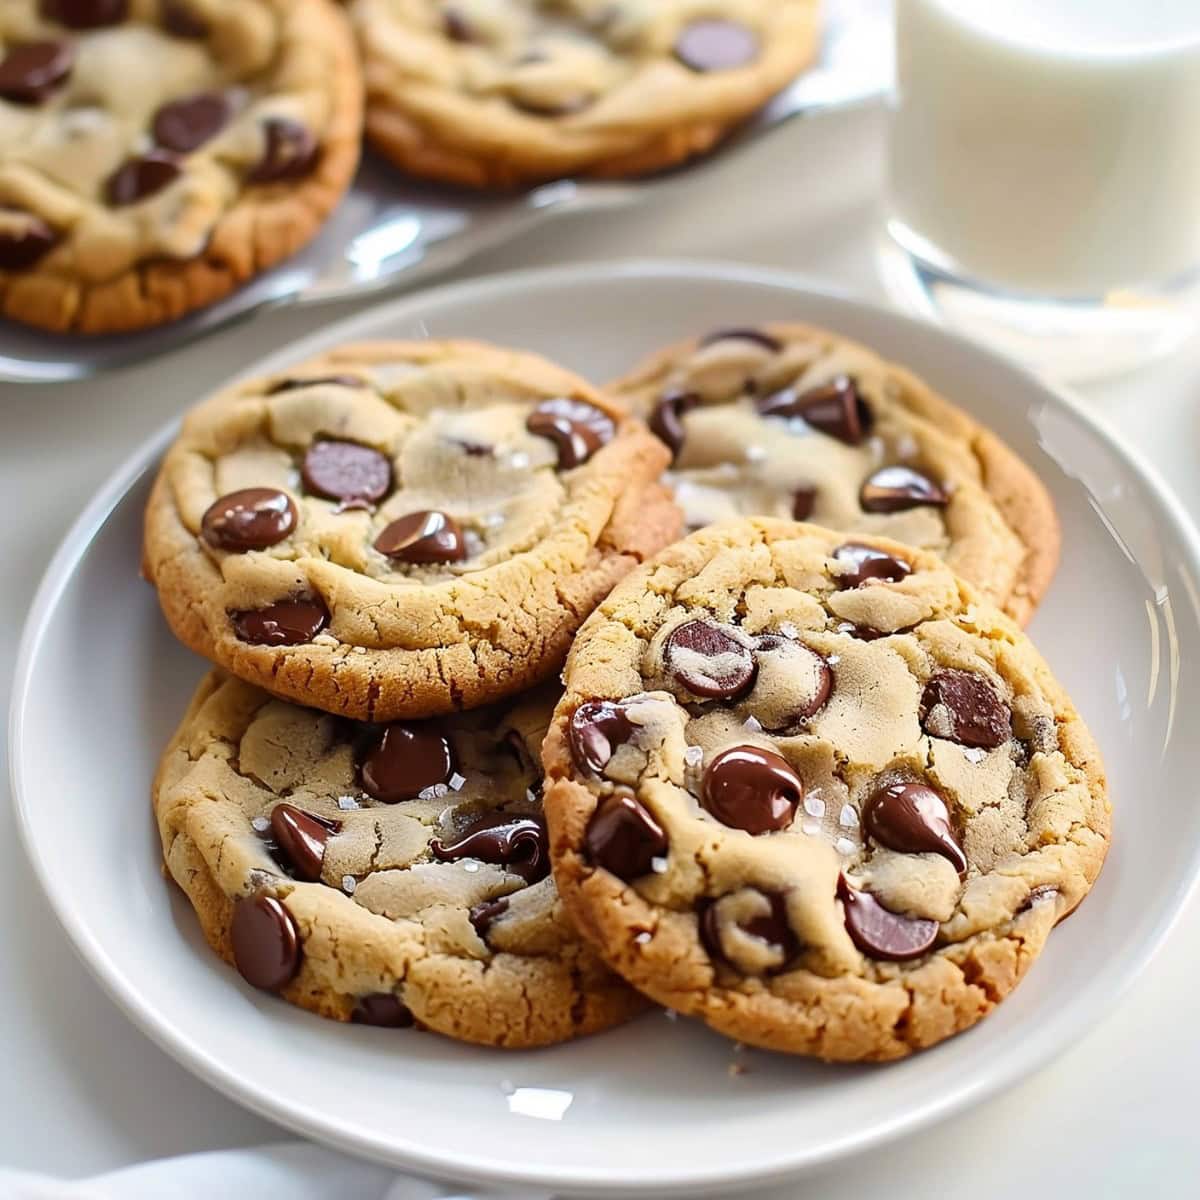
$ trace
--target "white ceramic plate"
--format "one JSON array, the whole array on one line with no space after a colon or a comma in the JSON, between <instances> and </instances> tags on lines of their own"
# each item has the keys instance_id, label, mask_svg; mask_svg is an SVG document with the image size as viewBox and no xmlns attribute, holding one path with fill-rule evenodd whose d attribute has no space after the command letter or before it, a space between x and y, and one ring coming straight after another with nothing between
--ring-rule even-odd
<instances>
[{"instance_id":1,"label":"white ceramic plate","mask_svg":"<svg viewBox=\"0 0 1200 1200\"><path fill-rule=\"evenodd\" d=\"M53 906L79 952L130 1017L181 1062L236 1100L303 1133L406 1168L458 1179L607 1194L654 1191L693 1195L772 1181L914 1129L986 1096L1047 1061L1109 1008L1164 938L1198 872L1200 747L1190 716L1200 709L1200 542L1178 507L1150 473L1083 413L1014 366L930 326L857 302L812 291L788 276L715 265L651 263L557 269L460 284L382 306L273 356L261 369L275 370L338 342L357 338L467 335L540 350L600 381L663 342L705 329L785 318L814 321L855 336L911 366L1002 435L1044 477L1059 506L1065 533L1062 568L1031 630L1078 703L1106 755L1117 813L1117 841L1099 885L1077 915L1061 928L1019 991L976 1030L910 1060L881 1068L845 1068L743 1051L691 1024L652 1014L615 1033L532 1054L482 1051L428 1035L335 1025L253 991L205 949L189 906L163 880L147 797L155 760L204 668L172 640L137 569L142 504L168 429L141 447L82 515L50 566L25 630L12 704L11 759L18 816L31 859Z\"/></svg>"}]
</instances>

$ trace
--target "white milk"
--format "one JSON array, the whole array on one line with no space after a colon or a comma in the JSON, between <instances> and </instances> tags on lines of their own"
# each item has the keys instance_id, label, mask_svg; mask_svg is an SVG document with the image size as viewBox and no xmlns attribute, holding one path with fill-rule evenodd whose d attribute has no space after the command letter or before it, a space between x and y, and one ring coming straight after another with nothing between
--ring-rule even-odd
<instances>
[{"instance_id":1,"label":"white milk","mask_svg":"<svg viewBox=\"0 0 1200 1200\"><path fill-rule=\"evenodd\" d=\"M898 95L891 146L892 216L931 248L925 257L981 281L1039 295L1086 296L1163 281L1200 265L1200 0L897 0Z\"/></svg>"}]
</instances>

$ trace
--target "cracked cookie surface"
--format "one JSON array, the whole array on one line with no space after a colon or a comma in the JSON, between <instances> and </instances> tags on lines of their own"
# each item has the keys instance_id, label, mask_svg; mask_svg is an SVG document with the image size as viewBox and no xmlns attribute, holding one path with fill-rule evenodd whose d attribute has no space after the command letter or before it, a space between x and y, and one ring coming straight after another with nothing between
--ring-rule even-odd
<instances>
[{"instance_id":1,"label":"cracked cookie surface","mask_svg":"<svg viewBox=\"0 0 1200 1200\"><path fill-rule=\"evenodd\" d=\"M1022 624L1028 621L1050 582L1059 559L1060 530L1053 504L1040 480L1002 442L907 371L846 338L809 326L780 323L721 331L662 351L609 389L634 407L669 445L676 457L670 477L690 529L739 516L764 516L811 521L839 530L880 535L936 552L958 573Z\"/></svg>"},{"instance_id":2,"label":"cracked cookie surface","mask_svg":"<svg viewBox=\"0 0 1200 1200\"><path fill-rule=\"evenodd\" d=\"M1078 906L1099 872L1110 840L1110 815L1101 756L1073 706L1025 634L932 555L876 537L849 538L811 525L749 518L710 527L665 550L619 585L582 628L567 663L565 689L544 747L552 860L560 892L578 927L610 964L650 997L747 1043L834 1060L884 1060L927 1047L976 1023L1011 991L1040 952L1053 925Z\"/></svg>"},{"instance_id":3,"label":"cracked cookie surface","mask_svg":"<svg viewBox=\"0 0 1200 1200\"><path fill-rule=\"evenodd\" d=\"M538 750L557 692L544 690L511 705L438 720L386 726L361 725L279 700L215 671L202 682L158 769L153 798L166 867L193 904L209 944L251 984L326 1017L392 1027L418 1025L469 1042L510 1047L539 1046L598 1031L639 1012L645 1002L605 968L572 931L549 875Z\"/></svg>"},{"instance_id":4,"label":"cracked cookie surface","mask_svg":"<svg viewBox=\"0 0 1200 1200\"><path fill-rule=\"evenodd\" d=\"M10 0L0 7L0 314L58 332L107 333L150 327L210 303L307 243L346 190L358 162L362 120L361 74L348 21L333 0Z\"/></svg>"},{"instance_id":5,"label":"cracked cookie surface","mask_svg":"<svg viewBox=\"0 0 1200 1200\"><path fill-rule=\"evenodd\" d=\"M365 58L368 137L386 155L410 173L475 186L507 186L569 175L632 176L671 166L704 151L791 82L815 57L819 33L817 0L534 0L356 0L352 8Z\"/></svg>"},{"instance_id":6,"label":"cracked cookie surface","mask_svg":"<svg viewBox=\"0 0 1200 1200\"><path fill-rule=\"evenodd\" d=\"M363 721L444 714L510 696L556 672L581 621L623 575L678 534L680 513L658 480L667 452L640 422L575 376L533 355L467 342L416 342L348 346L274 376L237 384L192 410L166 456L147 507L143 567L177 636L195 651L279 696Z\"/></svg>"}]
</instances>

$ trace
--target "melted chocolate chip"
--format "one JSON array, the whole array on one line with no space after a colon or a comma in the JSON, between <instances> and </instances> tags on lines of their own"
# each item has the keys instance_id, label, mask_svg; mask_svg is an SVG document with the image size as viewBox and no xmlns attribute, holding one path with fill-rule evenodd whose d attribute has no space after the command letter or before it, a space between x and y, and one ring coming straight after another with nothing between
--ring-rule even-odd
<instances>
[{"instance_id":1,"label":"melted chocolate chip","mask_svg":"<svg viewBox=\"0 0 1200 1200\"><path fill-rule=\"evenodd\" d=\"M41 0L40 11L44 18L74 29L93 29L120 23L127 18L129 5L128 0Z\"/></svg>"},{"instance_id":2,"label":"melted chocolate chip","mask_svg":"<svg viewBox=\"0 0 1200 1200\"><path fill-rule=\"evenodd\" d=\"M286 492L270 488L249 488L230 493L216 500L204 514L201 523L201 535L206 542L215 548L236 552L265 549L282 541L294 530L298 518L295 506Z\"/></svg>"},{"instance_id":3,"label":"melted chocolate chip","mask_svg":"<svg viewBox=\"0 0 1200 1200\"><path fill-rule=\"evenodd\" d=\"M397 722L385 727L378 741L363 760L360 773L363 786L369 795L385 803L392 804L416 798L427 789L446 784L456 769L451 744L434 724L407 724Z\"/></svg>"},{"instance_id":4,"label":"melted chocolate chip","mask_svg":"<svg viewBox=\"0 0 1200 1200\"><path fill-rule=\"evenodd\" d=\"M323 377L305 378L286 378L275 383L268 388L266 395L270 396L293 390L322 385L333 385L351 388L362 388L366 385L361 378L353 375L332 375Z\"/></svg>"},{"instance_id":5,"label":"melted chocolate chip","mask_svg":"<svg viewBox=\"0 0 1200 1200\"><path fill-rule=\"evenodd\" d=\"M501 866L532 884L548 876L550 868L547 830L543 820L537 817L491 812L472 823L458 840L448 844L439 839L432 839L429 848L434 857L442 862L470 858Z\"/></svg>"},{"instance_id":6,"label":"melted chocolate chip","mask_svg":"<svg viewBox=\"0 0 1200 1200\"><path fill-rule=\"evenodd\" d=\"M869 892L852 888L842 876L839 880L837 896L843 902L845 926L852 940L862 952L874 958L889 961L905 961L918 958L928 951L936 939L939 929L938 921L910 917L887 910Z\"/></svg>"},{"instance_id":7,"label":"melted chocolate chip","mask_svg":"<svg viewBox=\"0 0 1200 1200\"><path fill-rule=\"evenodd\" d=\"M868 799L863 812L863 821L868 833L877 841L888 848L905 853L937 853L946 858L961 876L965 874L968 866L966 856L954 833L948 808L942 796L927 785L912 782L894 784L876 790Z\"/></svg>"},{"instance_id":8,"label":"melted chocolate chip","mask_svg":"<svg viewBox=\"0 0 1200 1200\"><path fill-rule=\"evenodd\" d=\"M153 119L152 133L157 145L184 155L194 151L219 133L229 121L232 111L228 98L221 92L205 92L170 102L159 108Z\"/></svg>"},{"instance_id":9,"label":"melted chocolate chip","mask_svg":"<svg viewBox=\"0 0 1200 1200\"><path fill-rule=\"evenodd\" d=\"M27 220L22 221L20 229L9 231L0 229L0 270L11 271L26 270L35 264L56 245L59 239L51 227L40 218L30 216Z\"/></svg>"},{"instance_id":10,"label":"melted chocolate chip","mask_svg":"<svg viewBox=\"0 0 1200 1200\"><path fill-rule=\"evenodd\" d=\"M312 444L307 451L301 469L301 476L307 490L314 495L346 504L375 505L391 491L393 478L392 466L388 458L375 449L351 441L322 440Z\"/></svg>"},{"instance_id":11,"label":"melted chocolate chip","mask_svg":"<svg viewBox=\"0 0 1200 1200\"><path fill-rule=\"evenodd\" d=\"M815 487L804 485L796 488L793 493L792 517L798 521L807 521L811 515L814 508L817 492Z\"/></svg>"},{"instance_id":12,"label":"melted chocolate chip","mask_svg":"<svg viewBox=\"0 0 1200 1200\"><path fill-rule=\"evenodd\" d=\"M163 0L161 8L161 18L164 29L173 36L189 39L198 39L206 37L209 31L208 24L194 12L187 0Z\"/></svg>"},{"instance_id":13,"label":"melted chocolate chip","mask_svg":"<svg viewBox=\"0 0 1200 1200\"><path fill-rule=\"evenodd\" d=\"M12 45L0 60L0 98L21 104L38 104L71 74L75 62L75 52L72 43L65 41L48 40Z\"/></svg>"},{"instance_id":14,"label":"melted chocolate chip","mask_svg":"<svg viewBox=\"0 0 1200 1200\"><path fill-rule=\"evenodd\" d=\"M891 465L877 470L863 483L860 493L860 504L864 511L874 513L893 513L921 506L945 506L949 497L945 490L922 473L902 465Z\"/></svg>"},{"instance_id":15,"label":"melted chocolate chip","mask_svg":"<svg viewBox=\"0 0 1200 1200\"><path fill-rule=\"evenodd\" d=\"M848 445L860 445L872 426L871 413L852 379L842 375L825 384L801 392L788 388L765 397L756 405L761 415L788 418L800 417L810 426Z\"/></svg>"},{"instance_id":16,"label":"melted chocolate chip","mask_svg":"<svg viewBox=\"0 0 1200 1200\"><path fill-rule=\"evenodd\" d=\"M508 897L501 897L496 899L479 903L472 907L469 911L469 920L479 937L485 938L493 922L507 911L510 903Z\"/></svg>"},{"instance_id":17,"label":"melted chocolate chip","mask_svg":"<svg viewBox=\"0 0 1200 1200\"><path fill-rule=\"evenodd\" d=\"M911 573L911 565L879 549L860 543L846 543L836 549L832 556L839 564L851 566L852 570L839 572L835 577L839 588L852 588L861 586L873 580L882 580L888 582L898 582Z\"/></svg>"},{"instance_id":18,"label":"melted chocolate chip","mask_svg":"<svg viewBox=\"0 0 1200 1200\"><path fill-rule=\"evenodd\" d=\"M571 469L587 461L603 446L612 440L615 433L615 424L608 414L588 403L567 398L557 398L540 403L527 418L526 427L531 434L553 440L558 452L558 465L560 469Z\"/></svg>"},{"instance_id":19,"label":"melted chocolate chip","mask_svg":"<svg viewBox=\"0 0 1200 1200\"><path fill-rule=\"evenodd\" d=\"M287 803L280 803L271 812L271 833L278 852L295 877L308 882L320 882L325 848L329 838L341 828L340 822L323 819Z\"/></svg>"},{"instance_id":20,"label":"melted chocolate chip","mask_svg":"<svg viewBox=\"0 0 1200 1200\"><path fill-rule=\"evenodd\" d=\"M647 874L653 869L653 859L666 856L668 849L668 839L662 827L652 815L631 793L622 791L611 794L601 801L591 819L585 835L584 846L590 861L624 881L629 881Z\"/></svg>"},{"instance_id":21,"label":"melted chocolate chip","mask_svg":"<svg viewBox=\"0 0 1200 1200\"><path fill-rule=\"evenodd\" d=\"M581 112L594 103L595 97L591 94L581 92L560 100L537 99L531 96L513 95L508 98L514 107L532 115L546 117L568 116Z\"/></svg>"},{"instance_id":22,"label":"melted chocolate chip","mask_svg":"<svg viewBox=\"0 0 1200 1200\"><path fill-rule=\"evenodd\" d=\"M262 609L239 612L232 615L234 630L240 640L252 645L273 646L292 646L308 643L328 625L329 612L321 600L281 601Z\"/></svg>"},{"instance_id":23,"label":"melted chocolate chip","mask_svg":"<svg viewBox=\"0 0 1200 1200\"><path fill-rule=\"evenodd\" d=\"M437 511L418 511L404 516L390 523L377 537L374 544L376 549L388 557L413 564L436 564L461 561L468 557L461 528L454 518L445 513Z\"/></svg>"},{"instance_id":24,"label":"melted chocolate chip","mask_svg":"<svg viewBox=\"0 0 1200 1200\"><path fill-rule=\"evenodd\" d=\"M770 906L769 912L738 923L738 929L781 950L782 961L773 971L778 972L799 952L800 946L788 919L786 901L779 893L760 893ZM721 939L721 926L718 900L709 903L701 910L699 928L701 940L713 959L738 969L726 954Z\"/></svg>"},{"instance_id":25,"label":"melted chocolate chip","mask_svg":"<svg viewBox=\"0 0 1200 1200\"><path fill-rule=\"evenodd\" d=\"M414 1024L414 1017L411 1011L391 993L375 993L360 997L351 1014L351 1021L355 1023L386 1028L408 1028Z\"/></svg>"},{"instance_id":26,"label":"melted chocolate chip","mask_svg":"<svg viewBox=\"0 0 1200 1200\"><path fill-rule=\"evenodd\" d=\"M1011 712L998 696L990 682L981 675L961 670L948 669L936 672L924 687L920 710L922 729L932 736L949 739L965 746L992 749L1004 744L1012 735Z\"/></svg>"},{"instance_id":27,"label":"melted chocolate chip","mask_svg":"<svg viewBox=\"0 0 1200 1200\"><path fill-rule=\"evenodd\" d=\"M739 695L752 685L756 674L756 666L750 651L725 630L705 620L694 620L676 627L665 641L663 652L666 668L679 684L698 697L727 699Z\"/></svg>"},{"instance_id":28,"label":"melted chocolate chip","mask_svg":"<svg viewBox=\"0 0 1200 1200\"><path fill-rule=\"evenodd\" d=\"M278 991L291 981L299 969L302 953L300 934L295 921L288 909L276 898L261 891L236 901L230 927L230 933L235 964L242 977L254 987L269 991Z\"/></svg>"},{"instance_id":29,"label":"melted chocolate chip","mask_svg":"<svg viewBox=\"0 0 1200 1200\"><path fill-rule=\"evenodd\" d=\"M698 345L703 348L725 340L747 341L758 345L769 352L775 353L782 350L782 343L771 335L758 329L746 327L732 327L715 330L700 339Z\"/></svg>"},{"instance_id":30,"label":"melted chocolate chip","mask_svg":"<svg viewBox=\"0 0 1200 1200\"><path fill-rule=\"evenodd\" d=\"M756 835L784 829L791 825L804 793L802 781L788 762L778 754L757 746L745 745L727 749L713 758L704 775L701 801L704 808L725 825Z\"/></svg>"},{"instance_id":31,"label":"melted chocolate chip","mask_svg":"<svg viewBox=\"0 0 1200 1200\"><path fill-rule=\"evenodd\" d=\"M472 43L475 39L474 31L467 18L458 8L448 7L443 14L443 24L446 35L452 40L462 43Z\"/></svg>"},{"instance_id":32,"label":"melted chocolate chip","mask_svg":"<svg viewBox=\"0 0 1200 1200\"><path fill-rule=\"evenodd\" d=\"M671 390L662 395L649 419L649 424L651 431L671 449L673 458L677 458L684 442L685 434L681 416L699 405L699 397L694 394L678 390Z\"/></svg>"},{"instance_id":33,"label":"melted chocolate chip","mask_svg":"<svg viewBox=\"0 0 1200 1200\"><path fill-rule=\"evenodd\" d=\"M691 70L702 73L734 69L747 66L759 57L759 41L757 35L747 27L735 21L721 19L696 20L683 29L677 38L674 47L675 56Z\"/></svg>"},{"instance_id":34,"label":"melted chocolate chip","mask_svg":"<svg viewBox=\"0 0 1200 1200\"><path fill-rule=\"evenodd\" d=\"M636 729L630 721L622 704L604 699L582 703L571 718L568 730L568 736L573 758L579 767L597 774L602 773L618 747L628 741Z\"/></svg>"},{"instance_id":35,"label":"melted chocolate chip","mask_svg":"<svg viewBox=\"0 0 1200 1200\"><path fill-rule=\"evenodd\" d=\"M1017 910L1018 914L1028 910L1040 903L1045 903L1057 897L1060 889L1053 885L1039 885L1031 890Z\"/></svg>"},{"instance_id":36,"label":"melted chocolate chip","mask_svg":"<svg viewBox=\"0 0 1200 1200\"><path fill-rule=\"evenodd\" d=\"M129 159L110 176L105 185L105 192L108 203L115 208L131 205L156 194L174 182L181 175L181 168L176 158L166 151L154 150L139 157Z\"/></svg>"},{"instance_id":37,"label":"melted chocolate chip","mask_svg":"<svg viewBox=\"0 0 1200 1200\"><path fill-rule=\"evenodd\" d=\"M267 119L263 124L265 143L262 159L248 172L247 179L249 183L269 183L303 178L312 171L319 156L319 146L313 134L306 126L290 118L278 117Z\"/></svg>"}]
</instances>

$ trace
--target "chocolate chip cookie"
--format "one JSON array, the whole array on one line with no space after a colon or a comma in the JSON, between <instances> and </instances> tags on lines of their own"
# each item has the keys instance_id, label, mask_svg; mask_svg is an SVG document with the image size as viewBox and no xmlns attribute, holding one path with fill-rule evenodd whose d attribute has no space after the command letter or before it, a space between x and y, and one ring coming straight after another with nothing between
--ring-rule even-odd
<instances>
[{"instance_id":1,"label":"chocolate chip cookie","mask_svg":"<svg viewBox=\"0 0 1200 1200\"><path fill-rule=\"evenodd\" d=\"M816 522L829 528L885 536L938 553L958 573L1022 624L1028 621L1054 575L1060 547L1059 524L1050 497L1036 476L1000 439L935 393L907 370L836 334L802 325L773 324L758 328L729 328L663 351L610 389L643 415L675 454L671 478L690 529L737 516L760 515Z\"/></svg>"},{"instance_id":2,"label":"chocolate chip cookie","mask_svg":"<svg viewBox=\"0 0 1200 1200\"><path fill-rule=\"evenodd\" d=\"M352 8L365 58L368 135L376 148L412 174L478 187L502 187L569 175L632 176L671 166L703 151L788 84L813 60L818 42L818 0L728 0L721 4L691 0L356 0Z\"/></svg>"},{"instance_id":3,"label":"chocolate chip cookie","mask_svg":"<svg viewBox=\"0 0 1200 1200\"><path fill-rule=\"evenodd\" d=\"M161 324L212 302L309 241L347 188L358 161L362 119L361 76L349 23L333 0L10 0L0 7L0 314L49 330L104 334Z\"/></svg>"},{"instance_id":4,"label":"chocolate chip cookie","mask_svg":"<svg viewBox=\"0 0 1200 1200\"><path fill-rule=\"evenodd\" d=\"M884 1060L927 1047L974 1024L1011 992L1041 950L1053 925L1077 906L1099 874L1110 836L1109 803L1100 755L1069 699L1019 628L929 554L888 540L770 519L745 519L708 528L671 547L627 578L585 623L567 660L566 689L544 747L552 860L560 893L578 927L608 962L647 995L746 1043L833 1060Z\"/></svg>"},{"instance_id":5,"label":"chocolate chip cookie","mask_svg":"<svg viewBox=\"0 0 1200 1200\"><path fill-rule=\"evenodd\" d=\"M679 534L680 514L658 479L669 455L640 422L575 376L533 355L467 342L399 342L345 347L279 375L240 383L192 410L162 466L147 508L143 568L175 633L190 647L236 675L285 698L365 721L446 714L514 694L558 671L579 623L626 572Z\"/></svg>"},{"instance_id":6,"label":"chocolate chip cookie","mask_svg":"<svg viewBox=\"0 0 1200 1200\"><path fill-rule=\"evenodd\" d=\"M634 1015L645 1003L602 965L574 934L550 879L537 753L557 692L526 696L517 705L429 722L364 726L274 699L260 690L215 671L204 680L159 766L153 800L167 869L195 907L207 941L249 983L326 1017L394 1028L416 1024L465 1041L508 1047L537 1046L601 1030Z\"/></svg>"}]
</instances>

